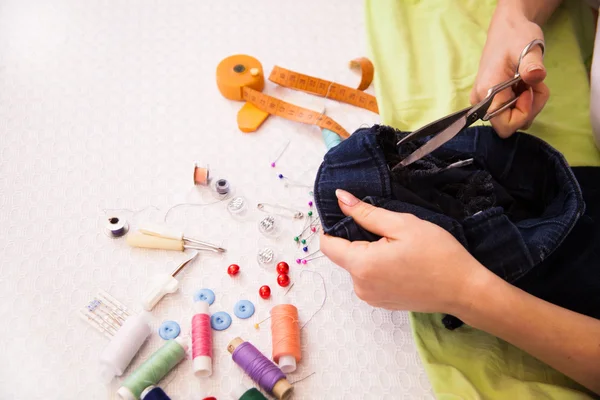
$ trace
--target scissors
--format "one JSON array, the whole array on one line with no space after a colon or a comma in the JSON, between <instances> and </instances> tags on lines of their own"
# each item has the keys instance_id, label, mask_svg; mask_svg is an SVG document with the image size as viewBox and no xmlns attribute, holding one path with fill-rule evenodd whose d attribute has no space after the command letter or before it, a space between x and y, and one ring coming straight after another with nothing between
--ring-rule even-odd
<instances>
[{"instance_id":1,"label":"scissors","mask_svg":"<svg viewBox=\"0 0 600 400\"><path fill-rule=\"evenodd\" d=\"M432 152L456 136L462 130L479 120L487 121L515 104L518 100L518 96L502 105L496 110L492 112L487 112L491 105L496 94L506 89L518 85L522 80L519 71L520 65L525 55L529 53L532 48L537 45L541 46L543 56L545 49L544 41L537 39L529 43L523 50L520 55L518 62L515 76L511 79L494 86L489 89L485 98L477 104L454 113L433 122L409 134L396 143L398 145L431 136L434 137L404 159L398 164L405 167L419 160Z\"/></svg>"}]
</instances>

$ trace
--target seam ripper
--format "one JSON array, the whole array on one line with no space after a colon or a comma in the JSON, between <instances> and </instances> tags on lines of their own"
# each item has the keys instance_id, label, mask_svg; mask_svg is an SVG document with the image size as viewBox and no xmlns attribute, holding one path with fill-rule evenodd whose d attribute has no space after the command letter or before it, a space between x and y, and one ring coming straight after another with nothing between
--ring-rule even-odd
<instances>
[{"instance_id":1,"label":"seam ripper","mask_svg":"<svg viewBox=\"0 0 600 400\"><path fill-rule=\"evenodd\" d=\"M173 293L177 291L179 283L179 281L175 278L183 269L186 266L197 257L199 253L197 251L192 257L182 263L170 274L162 274L155 276L152 280L150 290L147 291L143 298L142 303L144 310L151 311L158 302L167 294Z\"/></svg>"}]
</instances>

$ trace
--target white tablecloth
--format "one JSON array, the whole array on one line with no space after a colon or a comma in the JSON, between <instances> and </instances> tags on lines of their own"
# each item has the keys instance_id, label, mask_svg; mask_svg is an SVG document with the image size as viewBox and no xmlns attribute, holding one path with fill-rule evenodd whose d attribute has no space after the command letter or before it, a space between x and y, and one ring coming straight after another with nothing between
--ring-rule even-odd
<instances>
[{"instance_id":1,"label":"white tablecloth","mask_svg":"<svg viewBox=\"0 0 600 400\"><path fill-rule=\"evenodd\" d=\"M209 163L216 177L225 177L253 206L260 201L307 209L308 189L286 189L276 174L310 184L325 151L319 130L271 117L256 134L243 134L237 130L236 113L241 104L222 98L215 85L215 67L222 58L239 52L257 56L267 73L276 65L352 85L359 79L346 68L348 60L366 54L361 1L177 1L155 0L48 1L0 0L0 318L2 322L0 349L0 399L113 399L122 377L107 385L98 376L98 357L108 340L78 318L78 311L102 288L132 309L140 310L140 298L151 275L170 271L188 255L175 252L129 248L123 239L109 239L102 230L108 213L127 218L133 230L142 220L161 220L169 207L177 203L213 201L211 194L192 185L192 162ZM303 268L323 275L328 294L324 309L302 330L303 358L297 372L289 376L291 382L313 372L317 374L295 385L295 399L409 399L432 398L430 387L414 346L406 313L373 309L356 298L349 275L323 258L302 268L293 262L299 253L291 238L301 230L302 222L285 222L283 237L271 244L290 265L293 287L287 298L298 306L303 322L317 309L324 295L319 276L299 273ZM192 377L190 360L185 360L160 384L173 399L199 399L211 395L224 400L238 383L253 384L226 352L226 344L236 335L252 342L269 356L271 347L268 321L258 331L252 326L284 297L273 270L262 269L255 260L258 247L266 242L257 229L258 211L246 223L231 219L223 203L202 207L178 207L169 213L168 222L191 236L222 244L230 251L222 257L205 254L180 275L180 291L164 298L153 312L152 335L133 362L136 367L164 342L155 331L167 319L179 322L184 332L189 331L193 293L204 286L214 290L218 299L210 310L231 312L236 301L245 297L256 304L256 315L249 320L234 319L229 330L214 333L214 375L206 380ZM327 112L350 131L378 120L376 114L328 101ZM322 100L266 84L266 92L315 106L326 104ZM274 171L268 164L287 139L292 143ZM274 296L269 302L258 298L258 287L269 284ZM225 269L234 262L241 266L240 276L232 280Z\"/></svg>"}]
</instances>

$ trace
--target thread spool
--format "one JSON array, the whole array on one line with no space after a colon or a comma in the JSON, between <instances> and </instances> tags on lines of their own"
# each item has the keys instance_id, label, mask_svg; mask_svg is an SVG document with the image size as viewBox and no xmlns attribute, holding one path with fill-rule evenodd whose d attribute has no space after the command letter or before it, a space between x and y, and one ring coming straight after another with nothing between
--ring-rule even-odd
<instances>
[{"instance_id":1,"label":"thread spool","mask_svg":"<svg viewBox=\"0 0 600 400\"><path fill-rule=\"evenodd\" d=\"M101 375L107 383L115 376L121 376L151 332L146 316L142 314L129 317L118 330L102 353L100 360L102 370Z\"/></svg>"},{"instance_id":2,"label":"thread spool","mask_svg":"<svg viewBox=\"0 0 600 400\"><path fill-rule=\"evenodd\" d=\"M229 182L225 179L221 178L216 181L214 187L215 191L220 195L227 195L230 191L230 186Z\"/></svg>"},{"instance_id":3,"label":"thread spool","mask_svg":"<svg viewBox=\"0 0 600 400\"><path fill-rule=\"evenodd\" d=\"M330 130L324 128L323 130L322 128L322 136L327 149L329 150L341 143L341 139L338 134Z\"/></svg>"},{"instance_id":4,"label":"thread spool","mask_svg":"<svg viewBox=\"0 0 600 400\"><path fill-rule=\"evenodd\" d=\"M171 400L169 396L159 387L155 386L149 386L149 387L145 389L142 393L140 397L141 400Z\"/></svg>"},{"instance_id":5,"label":"thread spool","mask_svg":"<svg viewBox=\"0 0 600 400\"><path fill-rule=\"evenodd\" d=\"M212 333L209 310L209 303L204 301L198 301L193 304L196 312L192 319L192 353L194 374L198 377L209 377L212 373Z\"/></svg>"},{"instance_id":6,"label":"thread spool","mask_svg":"<svg viewBox=\"0 0 600 400\"><path fill-rule=\"evenodd\" d=\"M210 180L210 172L208 166L206 167L201 167L196 163L194 164L194 168L193 177L194 185L204 185L204 186L208 185L208 184Z\"/></svg>"},{"instance_id":7,"label":"thread spool","mask_svg":"<svg viewBox=\"0 0 600 400\"><path fill-rule=\"evenodd\" d=\"M244 385L240 384L232 391L231 396L234 400L268 400L258 389L254 388L247 389Z\"/></svg>"},{"instance_id":8,"label":"thread spool","mask_svg":"<svg viewBox=\"0 0 600 400\"><path fill-rule=\"evenodd\" d=\"M281 304L271 308L272 355L274 360L285 374L294 372L301 357L300 329L298 321L298 310L294 305L288 304Z\"/></svg>"},{"instance_id":9,"label":"thread spool","mask_svg":"<svg viewBox=\"0 0 600 400\"><path fill-rule=\"evenodd\" d=\"M123 400L138 400L141 394L148 386L155 385L175 367L178 363L184 359L188 347L186 342L186 338L180 337L168 341L154 353L141 365L133 372L129 376L122 384L117 393Z\"/></svg>"},{"instance_id":10,"label":"thread spool","mask_svg":"<svg viewBox=\"0 0 600 400\"><path fill-rule=\"evenodd\" d=\"M249 342L245 342L242 338L237 337L230 342L227 348L232 355L233 360L263 389L280 400L287 400L294 389L287 380L285 374L270 360L265 356Z\"/></svg>"},{"instance_id":11,"label":"thread spool","mask_svg":"<svg viewBox=\"0 0 600 400\"><path fill-rule=\"evenodd\" d=\"M114 238L122 237L127 233L129 229L129 225L125 219L114 216L115 217L109 217L105 226L105 232L107 236Z\"/></svg>"}]
</instances>

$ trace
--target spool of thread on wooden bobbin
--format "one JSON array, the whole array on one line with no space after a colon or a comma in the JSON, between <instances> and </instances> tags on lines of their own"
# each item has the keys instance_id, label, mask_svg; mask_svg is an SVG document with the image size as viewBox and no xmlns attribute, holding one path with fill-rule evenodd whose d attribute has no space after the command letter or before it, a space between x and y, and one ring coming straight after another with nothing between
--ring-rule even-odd
<instances>
[{"instance_id":1,"label":"spool of thread on wooden bobbin","mask_svg":"<svg viewBox=\"0 0 600 400\"><path fill-rule=\"evenodd\" d=\"M209 184L210 178L210 172L208 167L201 167L196 163L194 164L194 168L193 177L194 185L201 185L205 186Z\"/></svg>"},{"instance_id":2,"label":"spool of thread on wooden bobbin","mask_svg":"<svg viewBox=\"0 0 600 400\"><path fill-rule=\"evenodd\" d=\"M227 349L232 355L233 360L263 389L280 400L287 400L292 393L293 388L286 378L285 374L270 360L265 356L249 342L245 342L242 338L236 337L228 344Z\"/></svg>"},{"instance_id":3,"label":"spool of thread on wooden bobbin","mask_svg":"<svg viewBox=\"0 0 600 400\"><path fill-rule=\"evenodd\" d=\"M272 353L273 360L277 363L282 371L287 374L295 371L301 358L300 328L298 321L298 310L294 305L288 304L281 304L272 308L271 313Z\"/></svg>"},{"instance_id":4,"label":"spool of thread on wooden bobbin","mask_svg":"<svg viewBox=\"0 0 600 400\"><path fill-rule=\"evenodd\" d=\"M156 384L184 358L188 347L187 343L187 338L179 336L175 339L169 340L134 371L129 376L122 384L117 393L123 400L138 400L143 391L148 387Z\"/></svg>"},{"instance_id":5,"label":"spool of thread on wooden bobbin","mask_svg":"<svg viewBox=\"0 0 600 400\"><path fill-rule=\"evenodd\" d=\"M194 303L195 313L192 319L192 353L194 374L198 377L209 377L212 373L212 331L210 322L209 303L205 301L198 301Z\"/></svg>"}]
</instances>

